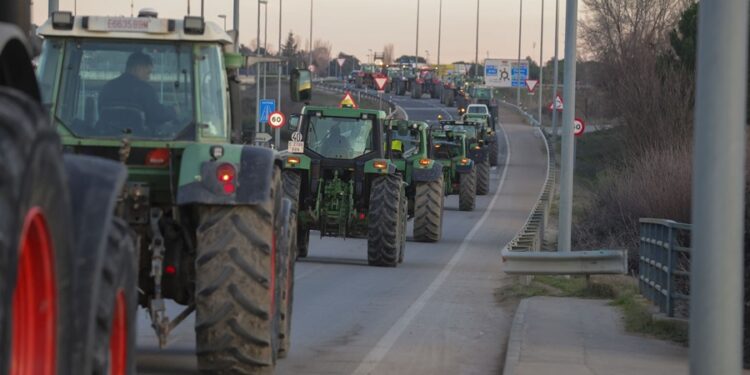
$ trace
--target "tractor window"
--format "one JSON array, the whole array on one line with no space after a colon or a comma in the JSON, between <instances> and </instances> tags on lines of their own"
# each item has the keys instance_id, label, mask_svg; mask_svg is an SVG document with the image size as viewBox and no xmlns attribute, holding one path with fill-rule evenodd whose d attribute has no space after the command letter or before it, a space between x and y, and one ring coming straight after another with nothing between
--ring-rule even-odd
<instances>
[{"instance_id":1,"label":"tractor window","mask_svg":"<svg viewBox=\"0 0 750 375\"><path fill-rule=\"evenodd\" d=\"M488 114L487 108L484 106L469 106L468 109L468 113L475 114Z\"/></svg>"},{"instance_id":2,"label":"tractor window","mask_svg":"<svg viewBox=\"0 0 750 375\"><path fill-rule=\"evenodd\" d=\"M324 117L310 116L306 139L308 148L326 158L345 159L352 159L370 152L374 150L372 133L373 131L373 120L369 119L365 120L358 118Z\"/></svg>"},{"instance_id":3,"label":"tractor window","mask_svg":"<svg viewBox=\"0 0 750 375\"><path fill-rule=\"evenodd\" d=\"M457 126L453 126L453 130L462 132L466 134L466 138L471 139L476 138L477 136L477 130L475 126L463 125L455 125Z\"/></svg>"},{"instance_id":4,"label":"tractor window","mask_svg":"<svg viewBox=\"0 0 750 375\"><path fill-rule=\"evenodd\" d=\"M120 138L127 134L134 138L147 139L190 139L195 137L194 128L192 46L172 43L146 43L139 41L70 40L65 42L65 55L60 83L58 88L55 118L75 134L84 137Z\"/></svg>"},{"instance_id":5,"label":"tractor window","mask_svg":"<svg viewBox=\"0 0 750 375\"><path fill-rule=\"evenodd\" d=\"M199 97L200 103L200 118L203 134L204 136L219 137L224 137L225 133L225 126L228 122L228 107L227 91L223 89L228 86L225 81L224 69L221 62L222 56L218 46L204 46L199 48L198 57L198 72L201 92Z\"/></svg>"},{"instance_id":6,"label":"tractor window","mask_svg":"<svg viewBox=\"0 0 750 375\"><path fill-rule=\"evenodd\" d=\"M42 52L39 63L39 67L37 70L37 77L40 87L42 98L42 103L46 106L51 106L53 98L53 89L55 85L55 81L59 65L63 42L58 40L50 39L43 42Z\"/></svg>"},{"instance_id":7,"label":"tractor window","mask_svg":"<svg viewBox=\"0 0 750 375\"><path fill-rule=\"evenodd\" d=\"M461 146L462 145L450 142L445 142L437 141L433 146L433 157L436 159L451 159L461 155Z\"/></svg>"},{"instance_id":8,"label":"tractor window","mask_svg":"<svg viewBox=\"0 0 750 375\"><path fill-rule=\"evenodd\" d=\"M402 150L393 150L394 156L399 157L407 158L415 154L419 151L420 141L419 135L412 134L410 131L402 132L397 131L399 130L391 130L391 139L395 141L395 140L400 141L401 146Z\"/></svg>"}]
</instances>

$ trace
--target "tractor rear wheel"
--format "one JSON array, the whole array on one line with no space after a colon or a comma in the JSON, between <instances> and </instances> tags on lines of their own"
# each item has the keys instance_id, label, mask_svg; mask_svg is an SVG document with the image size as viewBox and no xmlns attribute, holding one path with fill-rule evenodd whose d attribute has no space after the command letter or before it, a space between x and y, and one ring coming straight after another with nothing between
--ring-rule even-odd
<instances>
[{"instance_id":1,"label":"tractor rear wheel","mask_svg":"<svg viewBox=\"0 0 750 375\"><path fill-rule=\"evenodd\" d=\"M99 375L123 375L135 373L135 343L137 296L137 269L135 248L132 234L126 222L118 218L113 218L107 240L102 267L99 271L100 275L95 300L97 304L95 320L94 349L92 373Z\"/></svg>"},{"instance_id":2,"label":"tractor rear wheel","mask_svg":"<svg viewBox=\"0 0 750 375\"><path fill-rule=\"evenodd\" d=\"M461 174L460 177L459 206L459 210L464 211L471 211L475 208L476 194L476 188L477 170L476 168L472 168L471 172Z\"/></svg>"},{"instance_id":3,"label":"tractor rear wheel","mask_svg":"<svg viewBox=\"0 0 750 375\"><path fill-rule=\"evenodd\" d=\"M493 166L497 166L498 164L498 158L499 154L498 145L497 139L495 139L490 143L489 150L489 155L490 165Z\"/></svg>"},{"instance_id":4,"label":"tractor rear wheel","mask_svg":"<svg viewBox=\"0 0 750 375\"><path fill-rule=\"evenodd\" d=\"M415 241L426 242L436 242L440 240L442 231L442 219L444 200L444 182L442 174L438 180L416 184L415 205L415 213L413 234Z\"/></svg>"},{"instance_id":5,"label":"tractor rear wheel","mask_svg":"<svg viewBox=\"0 0 750 375\"><path fill-rule=\"evenodd\" d=\"M484 195L488 194L489 190L490 174L490 162L486 160L476 165L477 174L476 183L476 195Z\"/></svg>"},{"instance_id":6,"label":"tractor rear wheel","mask_svg":"<svg viewBox=\"0 0 750 375\"><path fill-rule=\"evenodd\" d=\"M455 103L454 92L453 90L450 90L447 95L446 100L446 106L449 107L453 107Z\"/></svg>"},{"instance_id":7,"label":"tractor rear wheel","mask_svg":"<svg viewBox=\"0 0 750 375\"><path fill-rule=\"evenodd\" d=\"M398 263L399 257L404 245L405 237L402 231L402 221L406 213L402 201L406 200L401 178L395 175L386 175L376 178L372 183L370 196L368 226L368 264L374 266L380 266L395 267Z\"/></svg>"},{"instance_id":8,"label":"tractor rear wheel","mask_svg":"<svg viewBox=\"0 0 750 375\"><path fill-rule=\"evenodd\" d=\"M201 371L217 373L272 374L279 342L277 302L278 295L276 266L280 260L276 246L274 228L277 206L281 201L277 195L282 193L280 177L278 171L274 175L270 197L262 203L242 206L205 206L199 208L200 222L197 231L196 288L196 327L198 366Z\"/></svg>"},{"instance_id":9,"label":"tractor rear wheel","mask_svg":"<svg viewBox=\"0 0 750 375\"><path fill-rule=\"evenodd\" d=\"M422 85L414 83L412 88L411 95L412 98L415 99L420 99L422 96Z\"/></svg>"},{"instance_id":10,"label":"tractor rear wheel","mask_svg":"<svg viewBox=\"0 0 750 375\"><path fill-rule=\"evenodd\" d=\"M285 195L289 202L291 208L287 219L280 218L282 221L280 225L284 230L280 236L285 240L285 246L289 246L289 252L282 253L284 269L281 275L283 275L283 284L284 288L281 294L281 302L280 315L281 313L280 342L278 356L280 358L285 358L288 354L290 347L291 324L293 297L294 286L293 288L296 260L299 252L298 243L298 222L297 217L299 208L298 206L301 182L301 177L297 173L290 171L284 171L282 174L282 183ZM289 226L285 227L283 221L288 219Z\"/></svg>"},{"instance_id":11,"label":"tractor rear wheel","mask_svg":"<svg viewBox=\"0 0 750 375\"><path fill-rule=\"evenodd\" d=\"M295 172L289 171L284 171L282 174L282 180L285 196L292 201L295 217L298 217L299 205L299 198L301 187L301 176ZM306 230L298 223L295 230L296 232L296 237L295 244L297 253L296 257L306 257L308 252L309 238L309 230Z\"/></svg>"},{"instance_id":12,"label":"tractor rear wheel","mask_svg":"<svg viewBox=\"0 0 750 375\"><path fill-rule=\"evenodd\" d=\"M47 114L33 99L17 90L0 86L0 185L0 276L0 375L24 368L30 373L45 375L69 375L73 346L71 289L72 281L73 253L70 203L58 136L54 127L48 123Z\"/></svg>"}]
</instances>

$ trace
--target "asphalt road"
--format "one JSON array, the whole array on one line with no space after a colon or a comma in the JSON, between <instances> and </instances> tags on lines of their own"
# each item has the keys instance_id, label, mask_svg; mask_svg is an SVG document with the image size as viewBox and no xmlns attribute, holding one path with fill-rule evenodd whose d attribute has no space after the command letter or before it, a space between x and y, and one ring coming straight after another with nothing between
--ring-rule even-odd
<instances>
[{"instance_id":1,"label":"asphalt road","mask_svg":"<svg viewBox=\"0 0 750 375\"><path fill-rule=\"evenodd\" d=\"M496 290L509 280L501 271L500 249L512 239L524 223L543 185L546 165L542 140L536 130L522 124L518 116L505 111L501 115L502 126L498 135L500 146L500 165L492 170L490 194L478 198L474 212L459 212L457 196L446 197L442 240L434 245L408 241L404 263L395 269L366 266L366 240L323 238L312 237L309 257L297 263L292 340L292 347L288 358L278 363L276 374L500 374L514 306L499 304L495 297ZM158 350L145 313L141 310L138 320L138 374L196 374L194 322L192 315L172 333L167 350ZM455 109L442 108L437 100L396 97L396 101L413 120L436 120L439 113L445 117L456 116ZM170 306L170 316L178 314L177 306Z\"/></svg>"}]
</instances>

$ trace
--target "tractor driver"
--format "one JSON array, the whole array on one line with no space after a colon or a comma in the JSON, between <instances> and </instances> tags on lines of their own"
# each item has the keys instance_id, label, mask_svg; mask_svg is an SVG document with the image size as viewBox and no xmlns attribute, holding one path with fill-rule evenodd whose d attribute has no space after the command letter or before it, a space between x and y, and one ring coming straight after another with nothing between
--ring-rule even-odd
<instances>
[{"instance_id":1,"label":"tractor driver","mask_svg":"<svg viewBox=\"0 0 750 375\"><path fill-rule=\"evenodd\" d=\"M150 127L164 123L177 118L175 111L161 104L154 88L148 83L153 67L152 59L147 54L140 52L133 52L127 60L125 72L118 77L106 83L101 90L99 97L99 104L100 116L105 117L105 112L109 108L124 107L133 109L142 112L145 121L144 126Z\"/></svg>"},{"instance_id":2,"label":"tractor driver","mask_svg":"<svg viewBox=\"0 0 750 375\"><path fill-rule=\"evenodd\" d=\"M327 136L322 145L322 150L324 150L327 155L331 155L335 157L339 157L348 158L353 151L349 142L346 138L341 135L341 131L339 125L335 123L331 128Z\"/></svg>"}]
</instances>

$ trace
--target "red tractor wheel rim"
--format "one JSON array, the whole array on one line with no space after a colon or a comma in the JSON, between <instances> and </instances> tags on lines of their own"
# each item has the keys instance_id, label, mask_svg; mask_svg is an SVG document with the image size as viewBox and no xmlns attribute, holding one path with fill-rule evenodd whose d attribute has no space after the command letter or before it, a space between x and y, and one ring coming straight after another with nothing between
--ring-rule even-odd
<instances>
[{"instance_id":1,"label":"red tractor wheel rim","mask_svg":"<svg viewBox=\"0 0 750 375\"><path fill-rule=\"evenodd\" d=\"M110 337L110 348L109 352L110 356L110 368L109 375L126 375L127 347L127 305L124 292L121 288L116 295L114 303L112 327Z\"/></svg>"},{"instance_id":2,"label":"red tractor wheel rim","mask_svg":"<svg viewBox=\"0 0 750 375\"><path fill-rule=\"evenodd\" d=\"M31 208L25 218L19 248L18 274L12 300L12 314L11 375L54 375L56 363L57 313L57 298L54 263L54 251L46 221L40 208Z\"/></svg>"}]
</instances>

